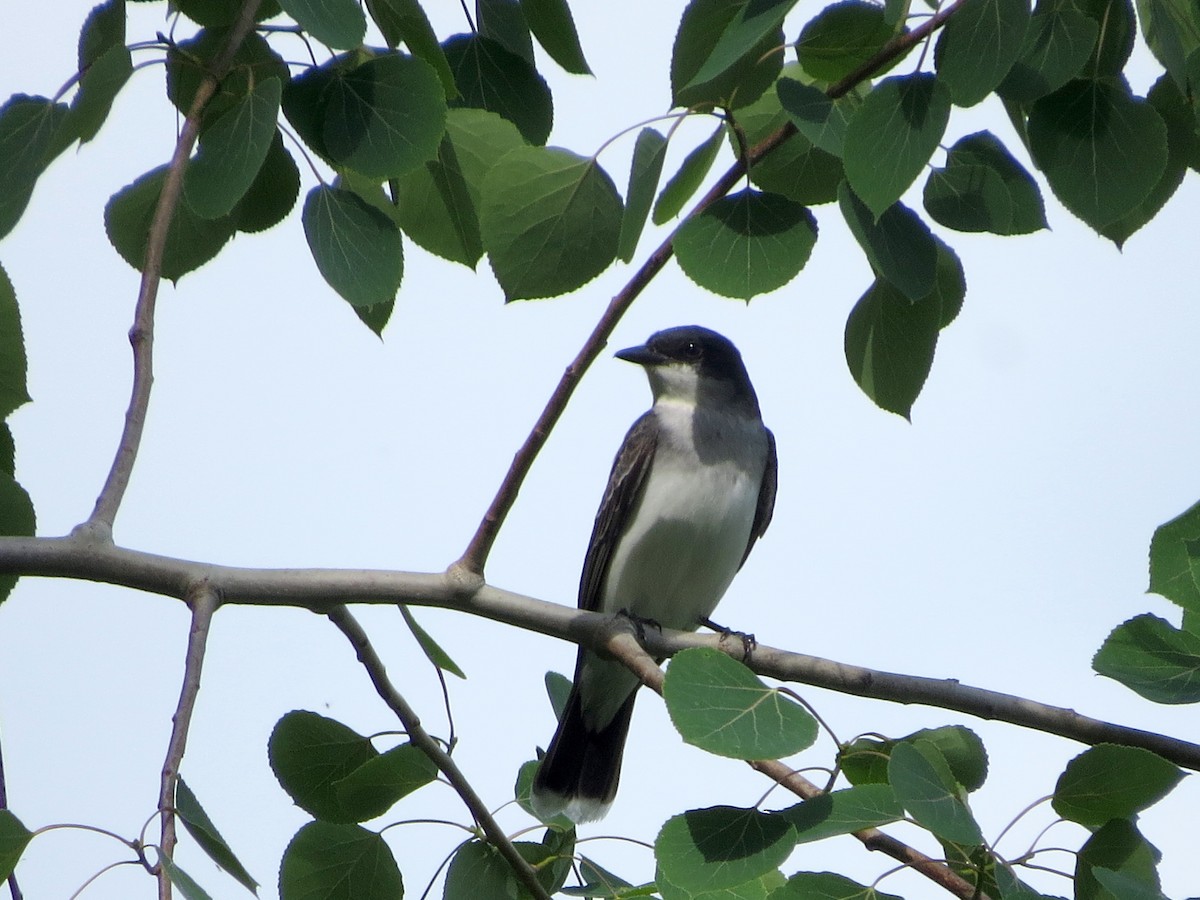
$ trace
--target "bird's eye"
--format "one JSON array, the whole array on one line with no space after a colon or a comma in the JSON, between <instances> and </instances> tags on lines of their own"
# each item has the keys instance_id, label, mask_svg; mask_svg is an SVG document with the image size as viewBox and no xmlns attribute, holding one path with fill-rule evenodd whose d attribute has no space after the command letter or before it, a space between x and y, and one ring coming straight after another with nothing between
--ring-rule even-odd
<instances>
[{"instance_id":1,"label":"bird's eye","mask_svg":"<svg viewBox=\"0 0 1200 900\"><path fill-rule=\"evenodd\" d=\"M686 359L698 359L701 354L701 349L697 342L689 341L683 346L683 354Z\"/></svg>"}]
</instances>

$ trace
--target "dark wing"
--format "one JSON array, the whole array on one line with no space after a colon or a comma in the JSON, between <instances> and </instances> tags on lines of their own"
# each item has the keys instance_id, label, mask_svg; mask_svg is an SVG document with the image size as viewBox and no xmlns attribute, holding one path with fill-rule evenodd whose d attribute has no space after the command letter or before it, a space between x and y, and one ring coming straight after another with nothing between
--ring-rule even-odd
<instances>
[{"instance_id":1,"label":"dark wing","mask_svg":"<svg viewBox=\"0 0 1200 900\"><path fill-rule=\"evenodd\" d=\"M742 565L748 557L756 542L765 532L772 518L777 486L777 456L775 439L772 432L765 428L768 444L767 458L759 493L755 515L746 549L742 559Z\"/></svg>"},{"instance_id":2,"label":"dark wing","mask_svg":"<svg viewBox=\"0 0 1200 900\"><path fill-rule=\"evenodd\" d=\"M581 576L578 604L581 609L596 611L600 610L604 582L610 561L621 533L640 497L657 448L658 432L657 420L648 411L636 421L627 434L614 462L602 502L597 513Z\"/></svg>"}]
</instances>

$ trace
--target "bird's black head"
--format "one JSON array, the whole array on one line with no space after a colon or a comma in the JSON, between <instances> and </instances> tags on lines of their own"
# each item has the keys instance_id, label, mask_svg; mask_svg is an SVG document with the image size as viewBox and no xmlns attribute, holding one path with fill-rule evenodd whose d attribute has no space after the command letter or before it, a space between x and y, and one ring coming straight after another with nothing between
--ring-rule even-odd
<instances>
[{"instance_id":1,"label":"bird's black head","mask_svg":"<svg viewBox=\"0 0 1200 900\"><path fill-rule=\"evenodd\" d=\"M739 352L732 342L719 333L700 326L690 325L667 329L653 334L644 345L625 349L615 353L618 358L639 364L646 369L656 398L703 399L707 397L720 398L748 398L757 409L754 392Z\"/></svg>"}]
</instances>

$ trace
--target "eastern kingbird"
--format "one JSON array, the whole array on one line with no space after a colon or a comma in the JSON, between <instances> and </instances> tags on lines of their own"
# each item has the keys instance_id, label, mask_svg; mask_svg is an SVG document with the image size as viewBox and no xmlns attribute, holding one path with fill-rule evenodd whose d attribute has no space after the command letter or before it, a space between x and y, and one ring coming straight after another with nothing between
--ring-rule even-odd
<instances>
[{"instance_id":1,"label":"eastern kingbird","mask_svg":"<svg viewBox=\"0 0 1200 900\"><path fill-rule=\"evenodd\" d=\"M578 604L582 609L612 613L623 611L637 619L676 629L693 630L707 620L771 519L776 490L777 463L774 437L762 422L757 398L737 348L722 335L696 325L658 331L644 345L622 350L616 356L644 367L653 393L653 406L633 424L618 451L596 519L581 575ZM554 735L533 784L533 807L546 818L561 813L574 822L596 820L608 811L617 790L623 752L639 681L622 663L579 648L573 686Z\"/></svg>"}]
</instances>

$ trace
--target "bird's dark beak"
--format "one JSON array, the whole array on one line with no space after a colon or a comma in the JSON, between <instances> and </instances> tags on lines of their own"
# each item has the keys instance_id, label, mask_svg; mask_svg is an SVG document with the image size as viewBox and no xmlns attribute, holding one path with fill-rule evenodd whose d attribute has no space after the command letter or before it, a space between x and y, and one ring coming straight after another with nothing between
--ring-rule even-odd
<instances>
[{"instance_id":1,"label":"bird's dark beak","mask_svg":"<svg viewBox=\"0 0 1200 900\"><path fill-rule=\"evenodd\" d=\"M641 345L620 350L615 353L615 357L627 361L643 366L650 366L659 365L666 362L666 357L644 345Z\"/></svg>"}]
</instances>

